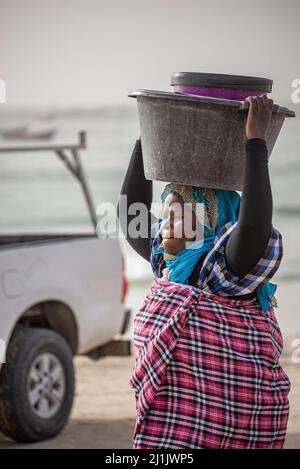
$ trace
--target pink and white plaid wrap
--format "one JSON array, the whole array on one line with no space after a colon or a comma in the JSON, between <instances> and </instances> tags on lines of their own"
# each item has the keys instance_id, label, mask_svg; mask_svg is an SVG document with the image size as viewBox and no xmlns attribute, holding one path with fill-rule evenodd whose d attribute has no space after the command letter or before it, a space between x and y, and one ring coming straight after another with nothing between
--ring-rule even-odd
<instances>
[{"instance_id":1,"label":"pink and white plaid wrap","mask_svg":"<svg viewBox=\"0 0 300 469\"><path fill-rule=\"evenodd\" d=\"M221 297L197 287L175 283L155 276L150 291L134 319L135 364L129 383L135 391L137 418L133 438L133 448L227 448L283 448L289 412L288 394L290 390L290 381L278 362L282 349L282 336L272 307L263 314L256 299L242 300Z\"/></svg>"}]
</instances>

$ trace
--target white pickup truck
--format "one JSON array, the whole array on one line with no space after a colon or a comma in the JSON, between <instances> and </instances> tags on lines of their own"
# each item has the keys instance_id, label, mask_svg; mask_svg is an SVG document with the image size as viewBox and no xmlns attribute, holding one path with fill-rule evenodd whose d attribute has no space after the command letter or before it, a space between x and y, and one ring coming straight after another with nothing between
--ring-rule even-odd
<instances>
[{"instance_id":1,"label":"white pickup truck","mask_svg":"<svg viewBox=\"0 0 300 469\"><path fill-rule=\"evenodd\" d=\"M123 338L130 320L130 312L124 305L127 287L121 250L117 239L101 239L95 235L43 235L35 234L18 236L10 234L0 235L0 346L0 426L0 430L7 436L19 441L35 441L53 437L65 426L71 410L74 396L74 378L73 355L83 354L95 359L109 355L130 355L130 341ZM94 227L96 223L95 212L79 158L78 150L85 147L85 135L81 132L79 145L69 145L0 147L0 153L15 151L54 151L78 179L82 186Z\"/></svg>"}]
</instances>

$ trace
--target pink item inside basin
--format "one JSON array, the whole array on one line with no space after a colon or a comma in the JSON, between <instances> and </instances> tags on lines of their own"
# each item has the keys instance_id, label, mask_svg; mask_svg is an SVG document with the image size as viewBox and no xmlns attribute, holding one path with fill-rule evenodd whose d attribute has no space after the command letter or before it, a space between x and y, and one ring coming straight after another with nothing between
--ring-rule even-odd
<instances>
[{"instance_id":1,"label":"pink item inside basin","mask_svg":"<svg viewBox=\"0 0 300 469\"><path fill-rule=\"evenodd\" d=\"M259 90L247 90L235 88L227 88L211 87L189 86L176 85L174 88L174 92L189 94L193 94L203 96L213 97L217 98L235 100L243 101L246 97L251 96L258 96L264 94L268 94Z\"/></svg>"}]
</instances>

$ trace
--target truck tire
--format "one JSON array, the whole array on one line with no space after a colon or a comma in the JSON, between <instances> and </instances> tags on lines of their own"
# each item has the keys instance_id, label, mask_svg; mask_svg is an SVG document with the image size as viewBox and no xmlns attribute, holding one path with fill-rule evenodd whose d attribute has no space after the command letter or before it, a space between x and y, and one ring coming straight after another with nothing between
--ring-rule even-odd
<instances>
[{"instance_id":1,"label":"truck tire","mask_svg":"<svg viewBox=\"0 0 300 469\"><path fill-rule=\"evenodd\" d=\"M59 433L67 423L72 407L74 395L74 370L71 351L64 338L52 330L37 328L18 327L13 335L7 350L6 362L2 367L0 374L0 430L7 436L17 441L24 442L38 441L50 438Z\"/></svg>"}]
</instances>

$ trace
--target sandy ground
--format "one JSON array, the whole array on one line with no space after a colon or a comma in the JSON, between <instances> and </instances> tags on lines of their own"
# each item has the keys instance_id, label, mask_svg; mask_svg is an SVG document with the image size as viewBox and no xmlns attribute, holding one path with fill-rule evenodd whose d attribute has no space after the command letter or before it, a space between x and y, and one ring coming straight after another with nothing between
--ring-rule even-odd
<instances>
[{"instance_id":1,"label":"sandy ground","mask_svg":"<svg viewBox=\"0 0 300 469\"><path fill-rule=\"evenodd\" d=\"M135 358L131 357L108 357L96 363L85 357L77 357L75 360L77 376L77 386L75 402L69 423L63 432L55 438L41 443L22 445L9 441L0 434L0 448L107 448L112 449L121 448L130 449L132 442L132 437L135 421L134 391L129 387L128 383ZM300 448L300 363L296 364L292 363L290 356L283 356L282 364L292 383L292 389L290 395L290 415L285 448Z\"/></svg>"}]
</instances>

